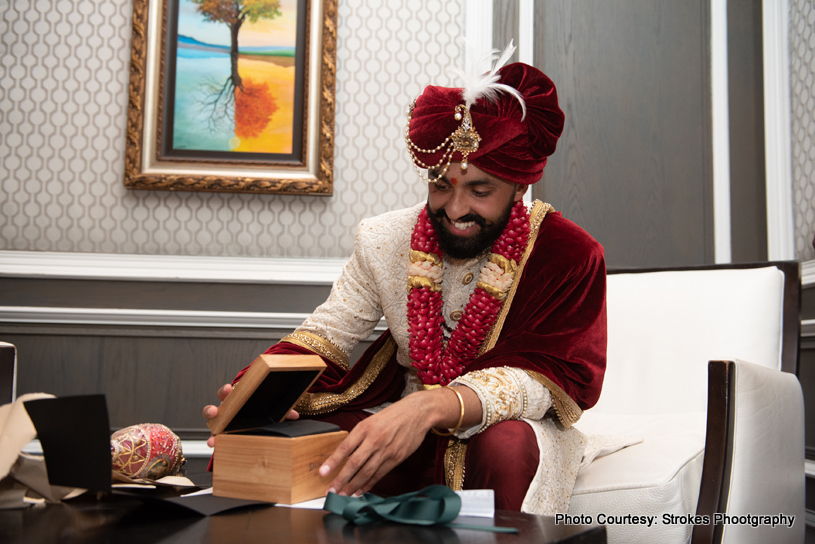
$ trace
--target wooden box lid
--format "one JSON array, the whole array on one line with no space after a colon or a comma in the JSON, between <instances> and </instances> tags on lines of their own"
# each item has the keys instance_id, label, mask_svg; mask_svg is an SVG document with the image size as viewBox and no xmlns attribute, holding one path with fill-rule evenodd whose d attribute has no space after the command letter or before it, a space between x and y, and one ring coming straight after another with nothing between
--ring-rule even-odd
<instances>
[{"instance_id":1,"label":"wooden box lid","mask_svg":"<svg viewBox=\"0 0 815 544\"><path fill-rule=\"evenodd\" d=\"M298 400L321 375L326 366L318 355L271 355L263 354L257 358L219 407L217 416L208 422L208 427L213 434L233 432L257 428L269 424L283 421L286 415L294 406Z\"/></svg>"}]
</instances>

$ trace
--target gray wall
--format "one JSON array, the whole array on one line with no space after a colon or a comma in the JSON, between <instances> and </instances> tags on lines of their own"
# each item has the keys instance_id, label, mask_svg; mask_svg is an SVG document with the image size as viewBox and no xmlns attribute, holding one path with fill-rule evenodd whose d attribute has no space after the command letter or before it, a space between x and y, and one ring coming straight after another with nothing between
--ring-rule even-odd
<instances>
[{"instance_id":1,"label":"gray wall","mask_svg":"<svg viewBox=\"0 0 815 544\"><path fill-rule=\"evenodd\" d=\"M762 28L762 2L758 0L747 2L728 2L728 70L730 141L731 209L731 253L733 262L748 262L767 260L767 230L764 129L764 116Z\"/></svg>"},{"instance_id":2,"label":"gray wall","mask_svg":"<svg viewBox=\"0 0 815 544\"><path fill-rule=\"evenodd\" d=\"M608 267L654 266L713 263L712 170L708 1L683 2L546 0L537 5L536 22L541 29L536 48L536 63L559 85L558 92L567 123L556 154L551 157L539 189L544 199L595 236L605 249Z\"/></svg>"}]
</instances>

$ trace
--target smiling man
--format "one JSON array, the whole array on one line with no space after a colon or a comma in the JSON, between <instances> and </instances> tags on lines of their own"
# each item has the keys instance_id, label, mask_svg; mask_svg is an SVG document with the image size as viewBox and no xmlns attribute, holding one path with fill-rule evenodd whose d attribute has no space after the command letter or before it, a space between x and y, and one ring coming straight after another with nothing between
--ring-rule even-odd
<instances>
[{"instance_id":1,"label":"smiling man","mask_svg":"<svg viewBox=\"0 0 815 544\"><path fill-rule=\"evenodd\" d=\"M476 257L492 245L501 235L510 216L513 204L522 198L528 187L505 181L472 167L469 176L466 170L462 170L460 163L452 163L445 175L439 176L437 182L429 184L428 216L438 236L439 244L443 254L455 259L468 259Z\"/></svg>"},{"instance_id":2,"label":"smiling man","mask_svg":"<svg viewBox=\"0 0 815 544\"><path fill-rule=\"evenodd\" d=\"M319 470L326 475L345 462L333 481L332 490L345 495L372 491L384 495L399 494L439 482L455 489L495 489L497 508L547 514L566 511L586 440L572 425L598 399L604 374L606 349L605 270L602 247L584 231L542 202L526 205L522 199L529 186L538 181L562 131L564 120L553 83L541 71L520 62L503 67L508 49L491 72L472 79L461 88L428 87L409 108L405 142L419 174L428 184L428 202L362 221L357 232L355 250L327 300L295 331L266 353L316 353L325 360L328 370L296 406L300 416L334 422L351 433ZM389 328L354 365L349 365L349 353L359 341L367 338L384 315ZM216 406L205 407L207 419L217 415ZM218 392L222 400L232 390L228 384Z\"/></svg>"}]
</instances>

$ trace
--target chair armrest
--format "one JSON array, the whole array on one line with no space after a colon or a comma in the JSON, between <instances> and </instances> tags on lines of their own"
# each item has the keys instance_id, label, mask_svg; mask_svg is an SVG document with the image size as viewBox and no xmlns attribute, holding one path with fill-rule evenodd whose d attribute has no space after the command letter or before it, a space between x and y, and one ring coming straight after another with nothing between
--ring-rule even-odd
<instances>
[{"instance_id":1,"label":"chair armrest","mask_svg":"<svg viewBox=\"0 0 815 544\"><path fill-rule=\"evenodd\" d=\"M693 544L729 542L804 542L805 528L804 407L801 387L796 377L792 374L741 361L710 361L709 366L708 419L703 472L697 514L711 517L711 525L698 525L694 527L692 540ZM732 516L794 516L794 522L791 528L784 524L773 526L730 523L713 525L716 513Z\"/></svg>"}]
</instances>

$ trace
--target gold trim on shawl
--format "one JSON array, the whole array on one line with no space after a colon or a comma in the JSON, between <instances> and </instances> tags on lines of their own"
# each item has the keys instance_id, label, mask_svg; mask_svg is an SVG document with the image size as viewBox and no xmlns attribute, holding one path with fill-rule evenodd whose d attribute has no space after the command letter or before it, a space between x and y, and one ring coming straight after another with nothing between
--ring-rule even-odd
<instances>
[{"instance_id":1,"label":"gold trim on shawl","mask_svg":"<svg viewBox=\"0 0 815 544\"><path fill-rule=\"evenodd\" d=\"M393 337L389 337L380 350L375 354L360 378L342 393L323 392L319 393L305 393L298 401L295 406L295 410L305 415L316 415L333 411L347 404L361 394L373 383L395 352L397 345Z\"/></svg>"},{"instance_id":2,"label":"gold trim on shawl","mask_svg":"<svg viewBox=\"0 0 815 544\"><path fill-rule=\"evenodd\" d=\"M449 439L447 447L444 456L444 466L445 484L454 491L459 491L463 489L464 478L465 474L465 463L467 446L467 442L454 437Z\"/></svg>"},{"instance_id":3,"label":"gold trim on shawl","mask_svg":"<svg viewBox=\"0 0 815 544\"><path fill-rule=\"evenodd\" d=\"M288 342L310 350L320 355L329 359L346 370L350 369L349 359L347 354L338 346L329 340L312 332L304 331L297 331L281 339L281 342Z\"/></svg>"},{"instance_id":4,"label":"gold trim on shawl","mask_svg":"<svg viewBox=\"0 0 815 544\"><path fill-rule=\"evenodd\" d=\"M555 210L550 204L535 200L530 215L530 230L529 241L519 264L515 271L512 285L507 294L498 317L496 321L485 339L479 351L479 356L493 348L496 344L522 275L524 268L536 241L540 226L548 212Z\"/></svg>"},{"instance_id":5,"label":"gold trim on shawl","mask_svg":"<svg viewBox=\"0 0 815 544\"><path fill-rule=\"evenodd\" d=\"M564 427L568 428L578 421L582 415L582 411L579 407L560 387L547 377L537 372L529 370L525 370L529 376L537 381L547 388L550 392L552 397L552 404L559 420Z\"/></svg>"}]
</instances>

